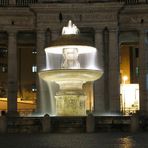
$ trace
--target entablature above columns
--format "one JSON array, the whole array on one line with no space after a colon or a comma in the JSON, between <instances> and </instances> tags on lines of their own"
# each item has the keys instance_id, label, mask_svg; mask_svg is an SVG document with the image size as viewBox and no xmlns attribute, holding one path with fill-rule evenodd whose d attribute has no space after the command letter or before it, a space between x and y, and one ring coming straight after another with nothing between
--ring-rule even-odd
<instances>
[{"instance_id":1,"label":"entablature above columns","mask_svg":"<svg viewBox=\"0 0 148 148\"><path fill-rule=\"evenodd\" d=\"M61 28L67 24L68 20L72 19L71 20L80 27L92 27L101 26L99 27L108 26L114 26L114 27L118 26L118 12L122 6L122 4L118 3L96 3L90 4L86 3L80 4L66 4L62 3L64 4L35 4L31 6L31 10L35 12L33 13L36 13L36 20L38 28L42 27L45 28L55 28L55 25L57 28Z\"/></svg>"},{"instance_id":2,"label":"entablature above columns","mask_svg":"<svg viewBox=\"0 0 148 148\"><path fill-rule=\"evenodd\" d=\"M120 13L119 20L120 28L132 28L130 29L135 28L136 30L136 28L140 29L142 27L148 28L148 5L129 5L131 6L126 5L128 6L124 7Z\"/></svg>"},{"instance_id":3,"label":"entablature above columns","mask_svg":"<svg viewBox=\"0 0 148 148\"><path fill-rule=\"evenodd\" d=\"M35 20L35 16L33 12L28 9L30 8L20 8L8 7L6 8L0 8L0 29L2 28L6 29L10 27L15 28L25 28L29 29L32 28L32 29L34 28L36 23Z\"/></svg>"},{"instance_id":4,"label":"entablature above columns","mask_svg":"<svg viewBox=\"0 0 148 148\"><path fill-rule=\"evenodd\" d=\"M30 8L35 10L36 12L40 13L44 13L48 12L53 13L63 12L63 13L68 11L70 14L70 12L77 13L82 12L80 13L85 12L85 13L89 12L93 13L94 12L111 12L109 13L113 12L117 12L123 5L123 3L113 2L111 3L90 3L92 4L88 3L72 3L74 4L68 3L63 3L59 4L61 3L43 4L35 4L30 6Z\"/></svg>"}]
</instances>

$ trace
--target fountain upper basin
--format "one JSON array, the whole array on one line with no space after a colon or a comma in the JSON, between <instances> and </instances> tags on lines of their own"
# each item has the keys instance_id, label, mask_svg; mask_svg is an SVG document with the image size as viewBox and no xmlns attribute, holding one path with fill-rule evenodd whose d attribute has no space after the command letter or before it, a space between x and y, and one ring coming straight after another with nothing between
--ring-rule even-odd
<instances>
[{"instance_id":1,"label":"fountain upper basin","mask_svg":"<svg viewBox=\"0 0 148 148\"><path fill-rule=\"evenodd\" d=\"M85 82L90 81L94 81L98 79L102 76L103 72L102 70L98 70L86 69L55 69L53 70L46 70L39 72L39 75L43 80L48 81L70 81L68 80L73 81L83 81Z\"/></svg>"}]
</instances>

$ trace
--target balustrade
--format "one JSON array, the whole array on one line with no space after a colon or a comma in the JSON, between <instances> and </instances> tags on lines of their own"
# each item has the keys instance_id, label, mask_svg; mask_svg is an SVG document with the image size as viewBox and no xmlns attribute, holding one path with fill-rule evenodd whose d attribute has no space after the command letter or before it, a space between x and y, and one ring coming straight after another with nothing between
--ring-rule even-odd
<instances>
[{"instance_id":1,"label":"balustrade","mask_svg":"<svg viewBox=\"0 0 148 148\"><path fill-rule=\"evenodd\" d=\"M59 3L64 2L62 3L67 2L65 3L69 2L70 3L75 1L60 0L17 0L14 2L12 3L19 7L26 7L30 5L30 4L41 3L51 3L51 2L57 3L61 2ZM131 5L142 4L142 3L144 4L148 4L148 0L86 0L88 1L84 0L79 1L82 2L86 2L93 3L97 2L95 3L100 2L123 2L127 5ZM8 6L12 4L11 0L0 0L0 7L3 7Z\"/></svg>"},{"instance_id":2,"label":"balustrade","mask_svg":"<svg viewBox=\"0 0 148 148\"><path fill-rule=\"evenodd\" d=\"M125 4L129 5L142 4L140 3L147 4L148 4L148 0L117 0L120 2L125 2Z\"/></svg>"},{"instance_id":3,"label":"balustrade","mask_svg":"<svg viewBox=\"0 0 148 148\"><path fill-rule=\"evenodd\" d=\"M20 7L30 6L28 5L32 4L38 3L38 0L16 0L16 6L22 6Z\"/></svg>"}]
</instances>

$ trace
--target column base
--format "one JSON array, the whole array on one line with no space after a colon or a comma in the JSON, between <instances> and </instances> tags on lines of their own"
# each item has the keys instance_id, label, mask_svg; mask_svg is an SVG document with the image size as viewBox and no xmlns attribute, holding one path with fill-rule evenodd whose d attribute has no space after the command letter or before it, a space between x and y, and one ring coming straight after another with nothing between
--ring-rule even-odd
<instances>
[{"instance_id":1,"label":"column base","mask_svg":"<svg viewBox=\"0 0 148 148\"><path fill-rule=\"evenodd\" d=\"M5 114L9 117L18 117L19 116L19 112L15 111L9 111Z\"/></svg>"}]
</instances>

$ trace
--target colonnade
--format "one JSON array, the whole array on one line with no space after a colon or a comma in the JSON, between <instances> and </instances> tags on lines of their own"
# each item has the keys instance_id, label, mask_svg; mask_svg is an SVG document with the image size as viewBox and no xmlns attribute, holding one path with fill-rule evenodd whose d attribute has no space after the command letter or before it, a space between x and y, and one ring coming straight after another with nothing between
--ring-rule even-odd
<instances>
[{"instance_id":1,"label":"colonnade","mask_svg":"<svg viewBox=\"0 0 148 148\"><path fill-rule=\"evenodd\" d=\"M99 113L104 112L120 112L120 79L119 54L118 31L117 29L108 29L107 31L108 35L105 36L104 29L95 29L95 45L98 50L98 61L103 66L104 72L108 72L103 75L103 77L95 82L94 94L95 100L94 104L95 112ZM8 114L13 115L17 115L17 99L18 83L17 50L17 31L13 30L9 30L8 33L8 93ZM140 34L139 39L139 49L140 61L139 59L140 73L139 81L140 87L140 110L146 112L144 111L148 111L148 93L147 95L148 87L148 58L147 42L145 42L147 38L147 34L144 30L140 30L139 33ZM45 60L45 54L44 50L46 37L45 36L46 30L37 30L36 34L37 38L36 44L37 52L37 64L38 70L44 69L46 65ZM51 40L55 39L59 36L59 32L55 31L51 31ZM39 84L37 79L37 86L39 89ZM39 90L37 94L39 100ZM109 54L105 54L106 51ZM106 67L106 63L109 65Z\"/></svg>"}]
</instances>

